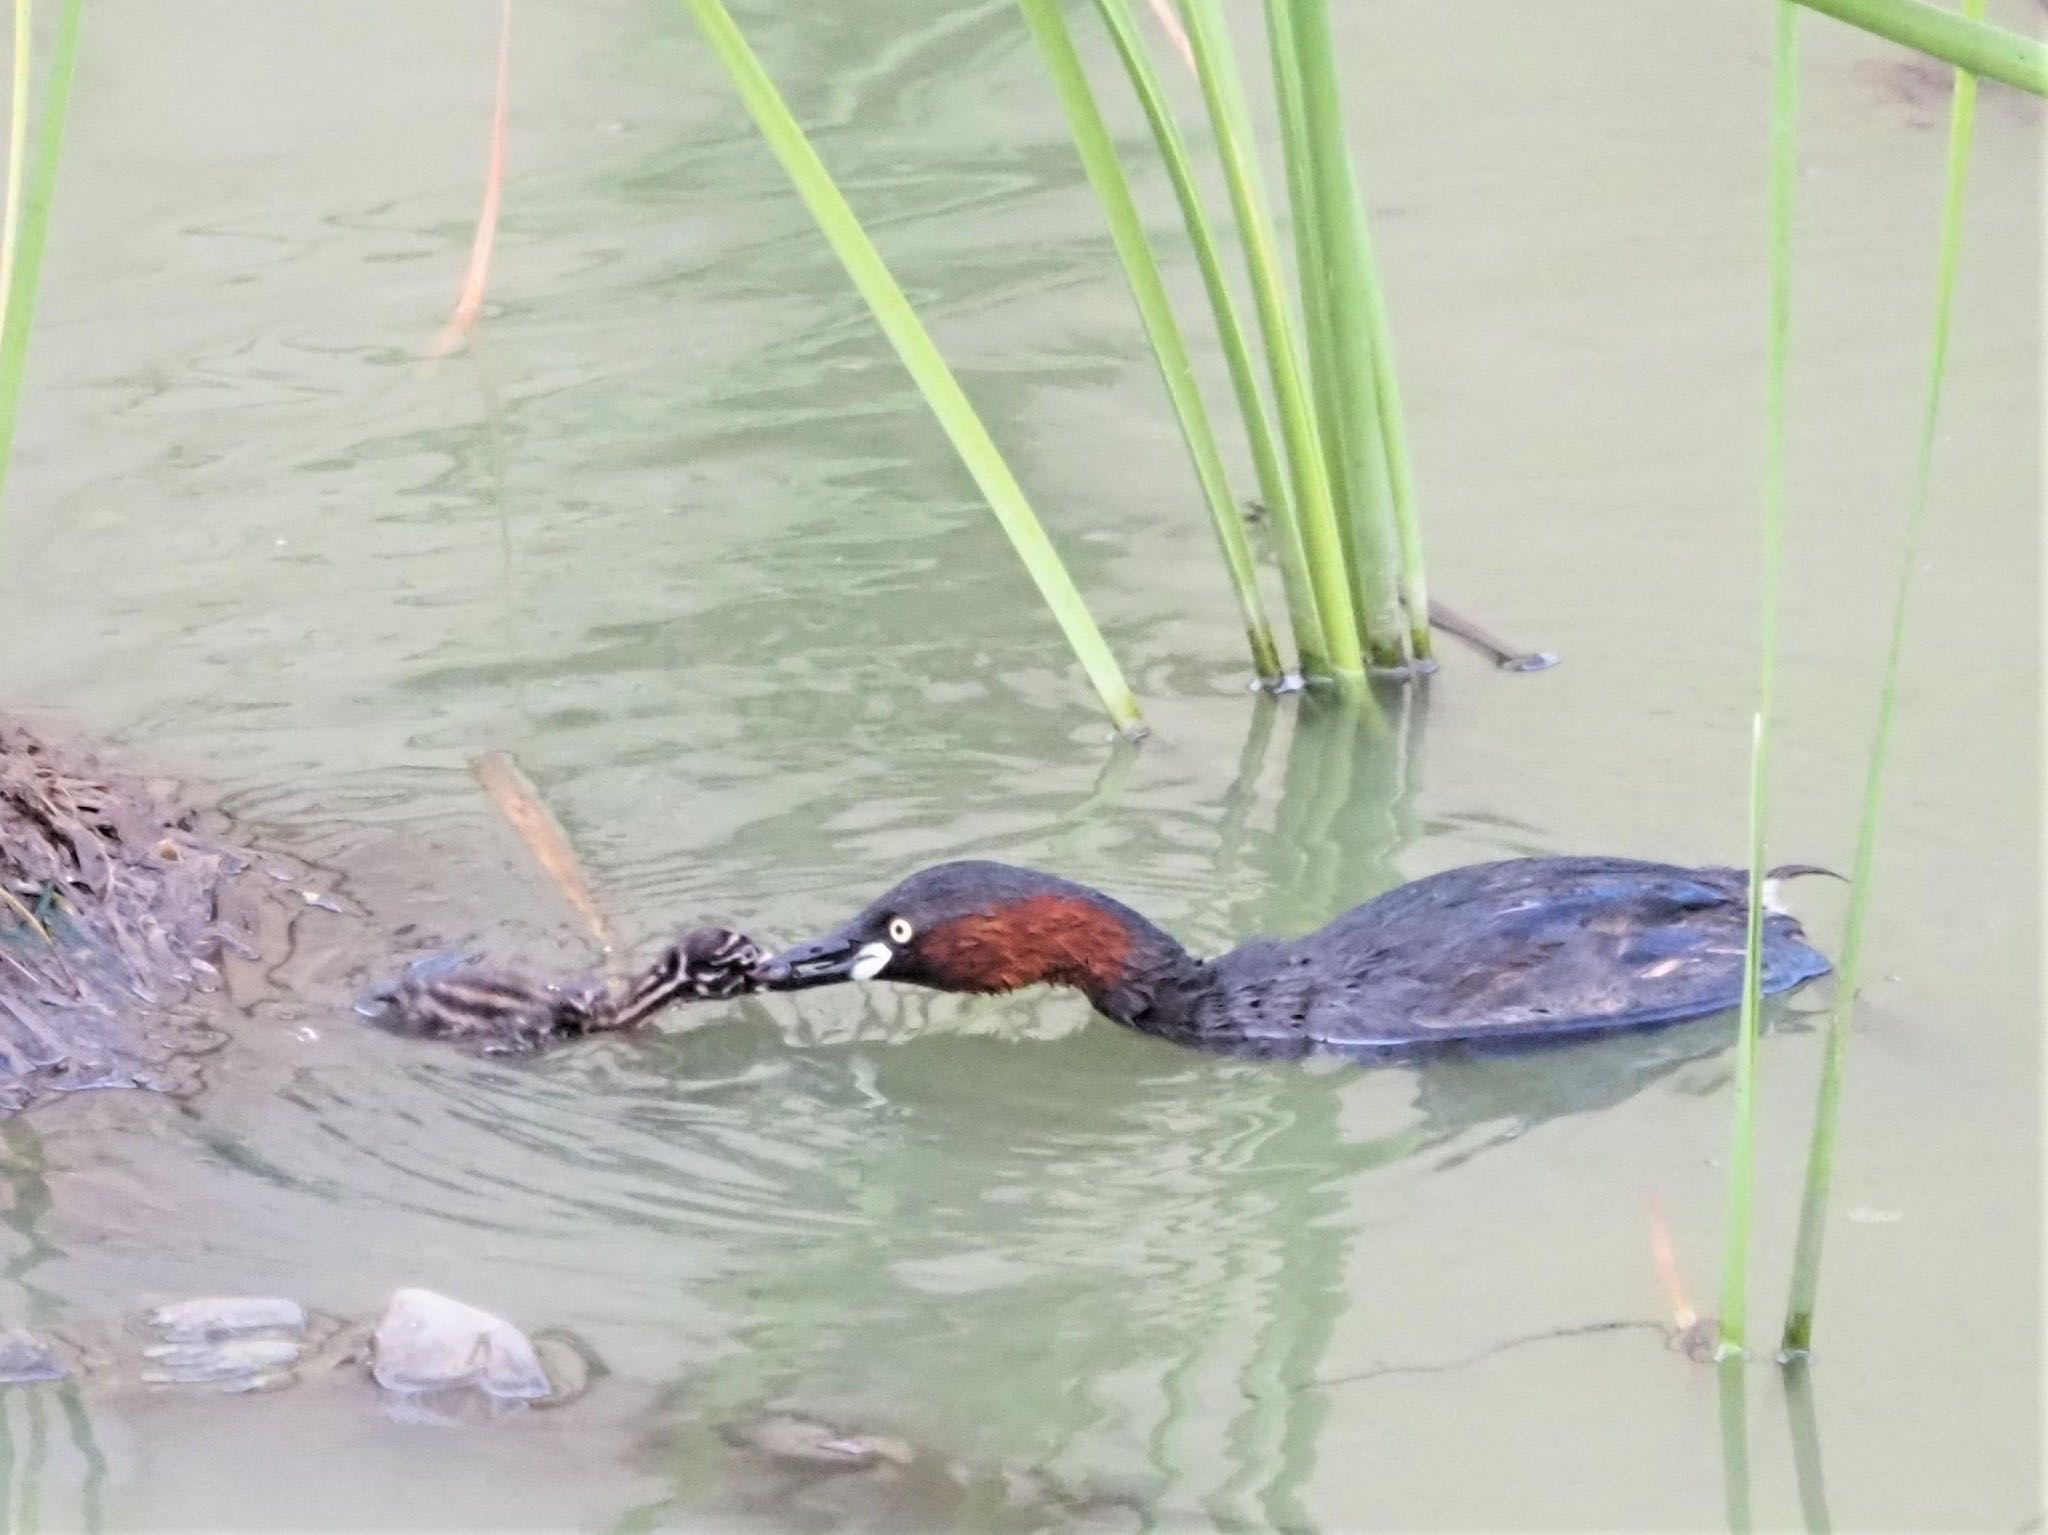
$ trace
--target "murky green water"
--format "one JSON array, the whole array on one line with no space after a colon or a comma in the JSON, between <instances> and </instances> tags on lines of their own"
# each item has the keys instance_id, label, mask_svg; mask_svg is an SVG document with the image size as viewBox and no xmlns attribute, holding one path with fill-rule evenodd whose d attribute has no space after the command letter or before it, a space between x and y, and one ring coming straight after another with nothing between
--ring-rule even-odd
<instances>
[{"instance_id":1,"label":"murky green water","mask_svg":"<svg viewBox=\"0 0 2048 1535\"><path fill-rule=\"evenodd\" d=\"M643 937L715 915L777 940L803 935L923 861L993 854L1102 883L1199 945L1307 926L1396 880L1508 851L1608 851L1700 861L1739 857L1753 637L1765 29L1743 6L1382 6L1344 20L1441 591L1566 666L1510 680L1459 653L1391 734L1248 696L1216 559L1118 276L1021 23L1006 4L749 6L741 13L1028 481L1157 728L1141 752L1115 749L1027 584L679 13L658 1L518 8L506 214L482 352L421 372L464 260L483 156L496 6L104 3L92 6L0 561L6 706L64 722L223 800L264 843L319 865L348 914L306 913L279 983L230 1013L199 1097L88 1094L0 1127L0 1319L91 1333L149 1300L276 1292L353 1319L415 1282L579 1338L610 1371L581 1402L481 1429L400 1425L351 1377L240 1399L85 1384L0 1393L0 1524L12 1528L1707 1527L1746 1502L1757 1523L2015 1528L2040 1512L2040 115L2004 91L1984 99L1949 414L1911 661L1809 1411L1759 1365L1739 1403L1663 1342L1648 1230L1661 1205L1694 1297L1711 1310L1727 1100L1725 1020L1629 1042L1373 1071L1217 1061L1115 1030L1063 995L977 1001L847 989L736 1007L700 1032L594 1044L527 1067L490 1064L359 1028L345 1004L398 948L450 942L569 959L577 932L467 774L474 753L513 750L564 817L623 927ZM1946 92L1879 45L1809 23L1778 854L1844 865L1917 408ZM1757 1304L1775 1329L1826 990L1809 990L1765 1047ZM891 1475L808 1476L750 1459L720 1429L779 1408L910 1443ZM1818 889L1804 909L1832 945L1840 895Z\"/></svg>"}]
</instances>

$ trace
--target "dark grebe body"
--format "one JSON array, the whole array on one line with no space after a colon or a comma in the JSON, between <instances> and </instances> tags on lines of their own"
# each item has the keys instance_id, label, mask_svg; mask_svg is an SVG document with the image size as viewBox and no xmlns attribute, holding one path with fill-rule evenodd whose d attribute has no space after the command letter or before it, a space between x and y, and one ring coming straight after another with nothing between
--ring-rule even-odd
<instances>
[{"instance_id":1,"label":"dark grebe body","mask_svg":"<svg viewBox=\"0 0 2048 1535\"><path fill-rule=\"evenodd\" d=\"M1517 858L1455 869L1400 886L1296 940L1253 940L1213 960L1200 960L1134 910L1090 888L1027 869L981 861L941 865L910 877L830 935L774 955L758 973L765 989L792 990L847 980L890 979L961 992L993 992L1042 983L1075 987L1114 1021L1183 1042L1255 1054L1401 1051L1443 1042L1534 1040L1644 1027L1731 1009L1741 1001L1747 882L1744 871L1597 857ZM1786 991L1830 969L1791 916L1771 909L1765 917L1762 985L1767 994ZM1823 871L1788 865L1773 876Z\"/></svg>"}]
</instances>

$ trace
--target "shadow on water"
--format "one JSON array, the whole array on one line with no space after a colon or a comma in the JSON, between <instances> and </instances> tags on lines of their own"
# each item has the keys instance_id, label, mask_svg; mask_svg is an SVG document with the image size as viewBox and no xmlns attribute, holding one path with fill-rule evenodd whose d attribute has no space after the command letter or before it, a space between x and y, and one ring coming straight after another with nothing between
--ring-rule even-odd
<instances>
[{"instance_id":1,"label":"shadow on water","mask_svg":"<svg viewBox=\"0 0 2048 1535\"><path fill-rule=\"evenodd\" d=\"M12 1535L30 1535L46 1526L95 1532L104 1528L103 1507L107 1467L91 1417L74 1379L0 1387L0 1530ZM41 1228L52 1207L40 1135L21 1119L0 1121L0 1222L10 1233L10 1253L0 1276L0 1329L23 1324L40 1331L53 1319L57 1308L34 1277L35 1271L58 1253ZM44 1500L56 1477L67 1475L66 1459L75 1460L76 1505L45 1511ZM49 1405L54 1402L63 1420L72 1456L53 1456L48 1420Z\"/></svg>"}]
</instances>

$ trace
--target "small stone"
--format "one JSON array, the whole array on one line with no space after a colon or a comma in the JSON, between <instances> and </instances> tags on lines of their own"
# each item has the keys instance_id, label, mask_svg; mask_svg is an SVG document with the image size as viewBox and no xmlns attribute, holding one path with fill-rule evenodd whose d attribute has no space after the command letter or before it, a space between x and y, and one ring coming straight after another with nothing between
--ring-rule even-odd
<instances>
[{"instance_id":1,"label":"small stone","mask_svg":"<svg viewBox=\"0 0 2048 1535\"><path fill-rule=\"evenodd\" d=\"M594 1356L586 1353L582 1345L559 1333L544 1333L531 1339L543 1370L551 1385L550 1405L559 1405L575 1400L589 1390L597 1368Z\"/></svg>"},{"instance_id":2,"label":"small stone","mask_svg":"<svg viewBox=\"0 0 2048 1535\"><path fill-rule=\"evenodd\" d=\"M1718 1356L1720 1345L1720 1330L1718 1320L1713 1318L1700 1318L1679 1330L1670 1338L1668 1346L1699 1363L1713 1362Z\"/></svg>"},{"instance_id":3,"label":"small stone","mask_svg":"<svg viewBox=\"0 0 2048 1535\"><path fill-rule=\"evenodd\" d=\"M144 1322L168 1342L198 1342L262 1331L280 1331L298 1337L308 1328L306 1312L296 1301L277 1297L201 1297L155 1308L144 1315Z\"/></svg>"},{"instance_id":4,"label":"small stone","mask_svg":"<svg viewBox=\"0 0 2048 1535\"><path fill-rule=\"evenodd\" d=\"M531 1342L515 1326L493 1315L431 1291L409 1287L396 1292L372 1339L372 1373L378 1384L390 1391L415 1392L472 1387L496 1398L527 1401L549 1398L555 1390Z\"/></svg>"},{"instance_id":5,"label":"small stone","mask_svg":"<svg viewBox=\"0 0 2048 1535\"><path fill-rule=\"evenodd\" d=\"M723 1433L730 1443L759 1452L770 1459L796 1465L852 1471L868 1470L881 1465L907 1466L915 1453L905 1442L886 1436L845 1433L827 1424L792 1413L775 1413L744 1423L729 1425Z\"/></svg>"},{"instance_id":6,"label":"small stone","mask_svg":"<svg viewBox=\"0 0 2048 1535\"><path fill-rule=\"evenodd\" d=\"M0 1330L0 1385L37 1383L63 1379L68 1373L49 1346L27 1332L18 1330Z\"/></svg>"}]
</instances>

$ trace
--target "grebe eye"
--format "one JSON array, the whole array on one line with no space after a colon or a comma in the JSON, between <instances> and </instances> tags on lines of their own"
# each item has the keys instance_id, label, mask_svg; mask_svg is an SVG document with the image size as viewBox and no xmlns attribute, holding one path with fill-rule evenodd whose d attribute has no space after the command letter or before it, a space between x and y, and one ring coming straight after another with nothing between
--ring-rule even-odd
<instances>
[{"instance_id":1,"label":"grebe eye","mask_svg":"<svg viewBox=\"0 0 2048 1535\"><path fill-rule=\"evenodd\" d=\"M899 946L907 944L915 934L912 922L900 916L890 919L887 930L890 941Z\"/></svg>"}]
</instances>

